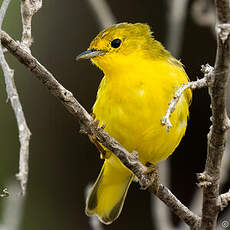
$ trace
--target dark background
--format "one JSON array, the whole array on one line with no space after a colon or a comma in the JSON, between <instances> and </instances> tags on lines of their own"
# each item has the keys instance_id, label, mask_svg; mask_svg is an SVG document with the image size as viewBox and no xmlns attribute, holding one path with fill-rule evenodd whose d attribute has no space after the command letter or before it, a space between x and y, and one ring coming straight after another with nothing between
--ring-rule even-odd
<instances>
[{"instance_id":1,"label":"dark background","mask_svg":"<svg viewBox=\"0 0 230 230\"><path fill-rule=\"evenodd\" d=\"M20 229L29 230L89 229L88 218L84 213L85 200L84 195L86 186L95 180L103 163L99 158L98 152L85 135L80 135L78 123L53 96L51 96L39 81L10 55L6 55L11 67L15 70L15 80L28 124L32 133L30 149L30 168L27 197ZM103 73L88 62L75 63L75 56L86 49L90 42L99 31L99 27L94 14L87 1L81 0L58 1L50 0L43 2L43 8L34 16L32 31L34 42L32 46L32 54L55 75L56 79L72 92L83 106L90 112ZM172 169L170 173L170 188L179 199L187 205L191 202L193 192L196 187L196 173L203 171L206 154L206 138L210 121L209 97L206 89L194 91L189 123L186 135L175 152L170 158ZM193 1L190 1L188 6L180 57L191 80L202 77L200 70L202 64L214 64L216 45L215 38L210 28L202 27L196 24L191 16L191 5ZM18 169L19 147L16 122L10 105L6 103L5 87L2 72L0 80L0 189L6 188L10 180L14 180ZM114 1L110 0L109 4L118 22L146 22L152 27L156 38L165 44L167 36L167 26L166 19L168 12L167 1L159 1L119 0ZM130 189L121 215L115 223L109 226L105 226L105 229L148 229L152 228L150 208L150 194L145 191L140 191L138 184L133 183ZM8 10L4 25L4 29L15 39L20 39L21 34L20 1L12 1ZM1 202L1 212L5 212ZM177 218L173 220L177 224Z\"/></svg>"}]
</instances>

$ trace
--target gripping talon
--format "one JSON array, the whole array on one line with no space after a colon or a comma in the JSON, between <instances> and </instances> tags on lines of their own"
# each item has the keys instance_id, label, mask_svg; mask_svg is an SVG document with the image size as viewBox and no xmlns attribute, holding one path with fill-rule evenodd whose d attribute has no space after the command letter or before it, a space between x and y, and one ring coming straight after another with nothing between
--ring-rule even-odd
<instances>
[{"instance_id":1,"label":"gripping talon","mask_svg":"<svg viewBox=\"0 0 230 230\"><path fill-rule=\"evenodd\" d=\"M90 114L94 121L96 119L96 115L93 113Z\"/></svg>"},{"instance_id":2,"label":"gripping talon","mask_svg":"<svg viewBox=\"0 0 230 230\"><path fill-rule=\"evenodd\" d=\"M88 136L90 140L96 147L99 150L100 154L100 158L103 159L108 159L110 157L111 153L110 151L106 151L101 144L97 139L97 137L93 134L92 134L88 135ZM91 115L94 120L94 124L95 126L99 126L100 121L99 120L95 120L96 118L96 116L93 112ZM103 130L105 127L104 123L101 127Z\"/></svg>"},{"instance_id":3,"label":"gripping talon","mask_svg":"<svg viewBox=\"0 0 230 230\"><path fill-rule=\"evenodd\" d=\"M143 185L141 189L145 190L149 188L150 186L154 186L155 189L158 193L159 186L159 182L158 167L155 165L149 162L148 161L145 165L147 168L146 172L145 173L145 174L149 180L149 183L146 185L144 187Z\"/></svg>"},{"instance_id":4,"label":"gripping talon","mask_svg":"<svg viewBox=\"0 0 230 230\"><path fill-rule=\"evenodd\" d=\"M96 147L99 151L100 152L100 156L102 159L106 159L109 158L110 154L109 156L107 152L98 141L95 135L88 135L90 140Z\"/></svg>"}]
</instances>

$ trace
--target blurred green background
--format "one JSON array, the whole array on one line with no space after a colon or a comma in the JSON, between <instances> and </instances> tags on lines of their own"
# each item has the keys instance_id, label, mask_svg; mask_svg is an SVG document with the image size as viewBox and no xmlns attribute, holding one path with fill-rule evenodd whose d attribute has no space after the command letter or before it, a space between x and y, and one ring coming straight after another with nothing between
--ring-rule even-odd
<instances>
[{"instance_id":1,"label":"blurred green background","mask_svg":"<svg viewBox=\"0 0 230 230\"><path fill-rule=\"evenodd\" d=\"M15 71L15 80L28 125L32 133L30 149L30 168L27 195L19 229L32 230L90 229L88 217L84 213L85 200L84 195L86 186L95 180L103 163L99 158L98 152L85 135L80 135L78 124L59 102L52 96L48 92L38 80L9 54L6 54L7 59L10 65ZM102 72L88 62L75 63L75 56L86 49L90 42L100 30L92 10L86 0L78 0L60 1L50 0L43 2L43 7L33 18L32 32L34 40L32 47L32 54L55 75L56 79L72 92L83 106L90 112L102 76ZM206 138L210 121L209 97L205 88L194 93L189 123L187 132L176 152L169 158L172 169L170 173L170 188L181 201L188 205L191 201L193 192L196 187L196 180L195 173L200 172L204 169L206 150ZM191 16L191 6L194 2L189 0L183 40L181 44L182 52L179 57L184 64L187 72L192 80L202 76L200 69L201 65L208 63L213 65L216 47L215 38L210 28L202 27L196 24ZM15 118L6 97L4 79L1 71L0 80L0 106L1 110L0 127L0 189L6 188L10 180L14 180L18 169L19 150L18 133ZM120 0L113 1L107 1L118 22L145 22L151 26L157 39L166 44L167 33L168 29L166 20L168 12L167 1L158 1ZM103 228L112 230L119 229L153 229L151 220L150 203L150 193L139 190L139 185L133 183L128 193L127 199L120 217L115 223ZM11 1L3 27L15 40L19 40L21 36L21 30L20 1ZM0 224L4 207L0 199ZM174 222L179 221L174 216Z\"/></svg>"}]
</instances>

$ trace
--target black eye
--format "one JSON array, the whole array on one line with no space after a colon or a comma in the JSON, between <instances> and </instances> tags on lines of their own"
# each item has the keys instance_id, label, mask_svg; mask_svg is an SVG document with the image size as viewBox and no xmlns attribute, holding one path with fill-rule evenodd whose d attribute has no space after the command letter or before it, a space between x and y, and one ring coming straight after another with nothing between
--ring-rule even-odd
<instances>
[{"instance_id":1,"label":"black eye","mask_svg":"<svg viewBox=\"0 0 230 230\"><path fill-rule=\"evenodd\" d=\"M111 42L111 46L114 48L118 48L121 44L121 40L119 39L115 39Z\"/></svg>"}]
</instances>

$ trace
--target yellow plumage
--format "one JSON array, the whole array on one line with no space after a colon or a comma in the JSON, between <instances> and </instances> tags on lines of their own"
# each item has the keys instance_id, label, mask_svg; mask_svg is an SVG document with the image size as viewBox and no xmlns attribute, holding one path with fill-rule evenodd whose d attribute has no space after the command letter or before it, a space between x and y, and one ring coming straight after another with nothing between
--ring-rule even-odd
<instances>
[{"instance_id":1,"label":"yellow plumage","mask_svg":"<svg viewBox=\"0 0 230 230\"><path fill-rule=\"evenodd\" d=\"M173 126L168 133L165 127L161 125L161 121L176 90L184 83L188 82L188 78L181 63L170 55L159 42L154 39L148 25L139 23L134 24L122 23L123 24L114 25L103 31L94 39L90 45L89 50L80 55L79 58L89 58L104 72L104 76L101 82L93 109L96 119L100 121L100 125L105 125L105 130L129 151L136 150L139 154L140 161L144 164L148 162L155 164L159 161L168 157L175 149L178 145L186 130L189 104L191 97L191 91L187 90L180 99L170 119ZM102 222L108 224L115 220L120 214L128 188L133 178L132 172L122 165L118 158L107 150L105 162L99 176L88 196L86 204L86 213L89 215L96 214Z\"/></svg>"}]
</instances>

